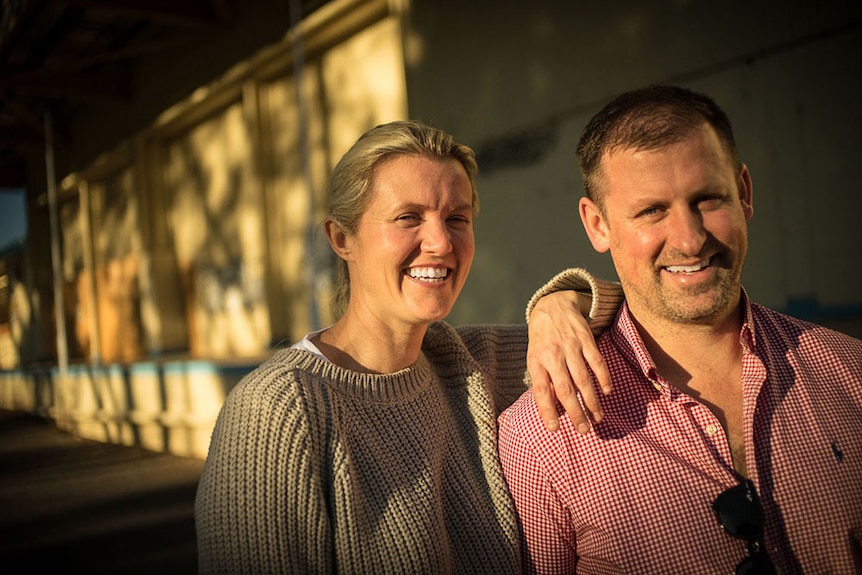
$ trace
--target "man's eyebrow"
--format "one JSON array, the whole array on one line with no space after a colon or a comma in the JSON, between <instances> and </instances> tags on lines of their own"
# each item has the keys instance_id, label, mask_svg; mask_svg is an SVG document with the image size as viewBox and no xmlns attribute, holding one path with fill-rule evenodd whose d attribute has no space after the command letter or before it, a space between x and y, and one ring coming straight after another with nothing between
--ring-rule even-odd
<instances>
[{"instance_id":1,"label":"man's eyebrow","mask_svg":"<svg viewBox=\"0 0 862 575\"><path fill-rule=\"evenodd\" d=\"M697 190L693 195L695 197L718 196L724 196L731 195L736 188L732 191L727 189L727 187L717 183L709 183Z\"/></svg>"},{"instance_id":2,"label":"man's eyebrow","mask_svg":"<svg viewBox=\"0 0 862 575\"><path fill-rule=\"evenodd\" d=\"M664 205L667 203L666 199L661 197L645 196L639 196L632 201L630 205L635 209L639 209L650 206Z\"/></svg>"}]
</instances>

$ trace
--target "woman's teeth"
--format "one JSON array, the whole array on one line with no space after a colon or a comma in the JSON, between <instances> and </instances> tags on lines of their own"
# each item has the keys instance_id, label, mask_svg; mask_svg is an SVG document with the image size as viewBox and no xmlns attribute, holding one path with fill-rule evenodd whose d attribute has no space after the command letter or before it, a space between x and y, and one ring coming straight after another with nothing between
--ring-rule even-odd
<instances>
[{"instance_id":1,"label":"woman's teeth","mask_svg":"<svg viewBox=\"0 0 862 575\"><path fill-rule=\"evenodd\" d=\"M448 268L420 267L418 268L412 268L408 269L408 275L413 278L427 281L431 281L445 279L448 275Z\"/></svg>"}]
</instances>

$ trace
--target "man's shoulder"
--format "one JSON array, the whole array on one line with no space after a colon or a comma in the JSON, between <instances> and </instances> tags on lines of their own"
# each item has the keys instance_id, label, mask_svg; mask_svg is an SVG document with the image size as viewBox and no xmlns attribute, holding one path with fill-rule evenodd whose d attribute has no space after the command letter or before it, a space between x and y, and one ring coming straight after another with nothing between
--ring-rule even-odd
<instances>
[{"instance_id":1,"label":"man's shoulder","mask_svg":"<svg viewBox=\"0 0 862 575\"><path fill-rule=\"evenodd\" d=\"M756 304L752 303L752 316L754 323L755 337L759 346L780 347L791 346L797 354L815 356L818 361L828 357L838 361L842 360L855 364L862 362L862 341L845 333Z\"/></svg>"},{"instance_id":2,"label":"man's shoulder","mask_svg":"<svg viewBox=\"0 0 862 575\"><path fill-rule=\"evenodd\" d=\"M862 340L847 334L809 320L802 319L753 302L751 304L753 318L757 327L767 326L780 329L787 332L796 334L801 333L810 333L822 338L826 341L840 341L851 344L862 345Z\"/></svg>"},{"instance_id":3,"label":"man's shoulder","mask_svg":"<svg viewBox=\"0 0 862 575\"><path fill-rule=\"evenodd\" d=\"M535 400L534 394L532 389L528 389L510 406L502 412L499 418L499 424L501 428L521 431L530 429L534 429L538 426L545 427L539 416Z\"/></svg>"}]
</instances>

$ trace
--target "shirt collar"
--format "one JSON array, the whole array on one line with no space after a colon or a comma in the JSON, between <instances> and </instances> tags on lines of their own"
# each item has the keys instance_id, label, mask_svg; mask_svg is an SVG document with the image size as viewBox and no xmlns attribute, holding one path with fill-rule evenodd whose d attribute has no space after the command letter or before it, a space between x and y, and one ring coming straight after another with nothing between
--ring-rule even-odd
<instances>
[{"instance_id":1,"label":"shirt collar","mask_svg":"<svg viewBox=\"0 0 862 575\"><path fill-rule=\"evenodd\" d=\"M656 367L636 327L627 304L624 300L618 312L616 321L611 332L612 341L623 356L631 365L639 370L643 375L657 390L661 391L663 386L658 377Z\"/></svg>"},{"instance_id":2,"label":"shirt collar","mask_svg":"<svg viewBox=\"0 0 862 575\"><path fill-rule=\"evenodd\" d=\"M627 302L624 301L619 310L615 324L611 332L614 344L630 364L636 367L643 375L660 392L667 383L658 376L655 364L644 344L631 315ZM741 344L746 351L753 353L756 347L756 340L751 302L744 288L741 288L741 302L744 314L744 319L739 338Z\"/></svg>"},{"instance_id":3,"label":"shirt collar","mask_svg":"<svg viewBox=\"0 0 862 575\"><path fill-rule=\"evenodd\" d=\"M750 299L744 287L742 288L741 301L744 312L744 321L740 333L740 344L748 351L753 353L756 348L756 338L754 326L752 306Z\"/></svg>"}]
</instances>

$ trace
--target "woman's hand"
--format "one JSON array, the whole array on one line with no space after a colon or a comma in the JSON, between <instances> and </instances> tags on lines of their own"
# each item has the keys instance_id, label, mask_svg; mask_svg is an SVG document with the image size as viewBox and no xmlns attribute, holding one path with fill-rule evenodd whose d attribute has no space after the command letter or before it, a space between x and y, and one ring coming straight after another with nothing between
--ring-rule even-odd
<instances>
[{"instance_id":1,"label":"woman's hand","mask_svg":"<svg viewBox=\"0 0 862 575\"><path fill-rule=\"evenodd\" d=\"M561 404L580 433L587 433L591 428L591 420L598 423L602 416L601 406L592 383L587 366L591 368L604 394L611 393L611 382L607 367L597 347L589 325L585 317L589 315L590 295L564 289L542 297L536 304L530 316L527 367L531 377L534 394L540 416L549 430L554 431L559 428L557 401Z\"/></svg>"}]
</instances>

